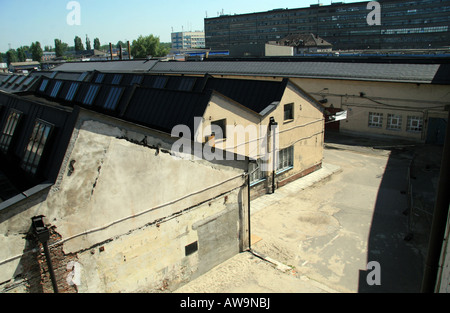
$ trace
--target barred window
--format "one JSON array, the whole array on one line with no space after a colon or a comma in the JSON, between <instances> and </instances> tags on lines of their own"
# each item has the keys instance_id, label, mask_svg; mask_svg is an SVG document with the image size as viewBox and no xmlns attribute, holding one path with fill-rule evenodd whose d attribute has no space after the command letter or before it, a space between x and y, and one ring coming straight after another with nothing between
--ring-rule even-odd
<instances>
[{"instance_id":1,"label":"barred window","mask_svg":"<svg viewBox=\"0 0 450 313\"><path fill-rule=\"evenodd\" d=\"M380 128L382 127L383 119L383 113L379 113L369 112L369 124L368 122L369 127Z\"/></svg>"},{"instance_id":2,"label":"barred window","mask_svg":"<svg viewBox=\"0 0 450 313\"><path fill-rule=\"evenodd\" d=\"M13 137L19 123L22 113L18 111L11 109L6 123L4 127L0 136L0 150L5 153L7 153L11 143Z\"/></svg>"},{"instance_id":3,"label":"barred window","mask_svg":"<svg viewBox=\"0 0 450 313\"><path fill-rule=\"evenodd\" d=\"M30 138L23 158L21 166L25 171L31 174L36 174L37 170L43 154L45 147L51 133L53 126L41 120L37 120L34 127L32 134Z\"/></svg>"},{"instance_id":4,"label":"barred window","mask_svg":"<svg viewBox=\"0 0 450 313\"><path fill-rule=\"evenodd\" d=\"M412 132L421 132L423 128L423 119L422 117L414 116L408 116L407 119L407 131Z\"/></svg>"},{"instance_id":5,"label":"barred window","mask_svg":"<svg viewBox=\"0 0 450 313\"><path fill-rule=\"evenodd\" d=\"M400 115L392 114L388 114L387 125L387 129L390 130L401 130L402 124L402 116Z\"/></svg>"}]
</instances>

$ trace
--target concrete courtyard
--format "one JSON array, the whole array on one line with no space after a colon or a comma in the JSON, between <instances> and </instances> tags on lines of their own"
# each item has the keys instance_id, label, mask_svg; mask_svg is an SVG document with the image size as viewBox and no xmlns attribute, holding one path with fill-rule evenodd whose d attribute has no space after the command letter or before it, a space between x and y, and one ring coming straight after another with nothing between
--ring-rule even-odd
<instances>
[{"instance_id":1,"label":"concrete courtyard","mask_svg":"<svg viewBox=\"0 0 450 313\"><path fill-rule=\"evenodd\" d=\"M251 202L251 214L252 249L255 253L245 252L235 256L207 273L174 292L197 292L226 293L243 292L292 293L349 292L419 292L423 273L423 265L427 247L426 223L415 223L424 226L411 240L404 240L411 231L409 226L406 178L413 153L399 149L375 149L371 146L328 143L324 152L324 165L321 170L278 189L275 194L263 196ZM381 285L371 285L367 283L367 276L373 278L376 273ZM372 268L368 269L367 264L372 261L379 262L379 272L374 273Z\"/></svg>"}]
</instances>

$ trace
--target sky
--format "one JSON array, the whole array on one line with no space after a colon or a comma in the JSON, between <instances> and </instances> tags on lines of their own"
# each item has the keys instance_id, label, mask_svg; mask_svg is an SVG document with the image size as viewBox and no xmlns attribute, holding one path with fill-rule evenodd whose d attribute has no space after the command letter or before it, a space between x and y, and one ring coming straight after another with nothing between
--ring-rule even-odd
<instances>
[{"instance_id":1,"label":"sky","mask_svg":"<svg viewBox=\"0 0 450 313\"><path fill-rule=\"evenodd\" d=\"M146 36L151 34L160 37L161 42L170 42L170 35L172 31L204 31L204 17L217 17L219 12L226 14L240 14L267 11L279 8L297 8L308 7L312 4L317 4L318 0L280 0L276 1L262 0L228 0L224 1L192 0L81 0L74 1L68 0L0 0L0 52L4 53L10 48L15 49L39 41L42 47L48 45L53 47L55 38L59 39L73 47L75 35L81 37L84 45L87 34L93 46L94 38L99 38L102 45L111 43L115 44L119 41L133 41L141 35ZM347 3L364 2L364 0L334 0L334 2L343 2ZM319 0L324 5L330 5L333 0Z\"/></svg>"}]
</instances>

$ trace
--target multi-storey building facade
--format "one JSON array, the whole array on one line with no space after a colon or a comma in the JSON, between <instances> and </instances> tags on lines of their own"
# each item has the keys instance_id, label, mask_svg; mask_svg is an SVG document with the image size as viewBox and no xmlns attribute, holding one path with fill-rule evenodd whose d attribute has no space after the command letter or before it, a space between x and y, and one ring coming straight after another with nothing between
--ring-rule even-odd
<instances>
[{"instance_id":1,"label":"multi-storey building facade","mask_svg":"<svg viewBox=\"0 0 450 313\"><path fill-rule=\"evenodd\" d=\"M237 15L224 15L214 18L205 18L205 28L206 46L212 49L229 49L232 55L264 55L264 44L270 41L276 41L292 33L313 33L323 38L332 44L335 50L370 49L426 49L450 46L450 0L379 0L380 7L379 14L381 20L380 25L369 25L368 20L369 14L378 14L373 8L368 8L369 1L356 3L334 3L330 5L312 5L306 8L290 9L276 9L271 11Z\"/></svg>"},{"instance_id":2,"label":"multi-storey building facade","mask_svg":"<svg viewBox=\"0 0 450 313\"><path fill-rule=\"evenodd\" d=\"M171 34L172 49L177 50L191 49L198 48L205 48L205 33L196 31L197 32L175 32Z\"/></svg>"}]
</instances>

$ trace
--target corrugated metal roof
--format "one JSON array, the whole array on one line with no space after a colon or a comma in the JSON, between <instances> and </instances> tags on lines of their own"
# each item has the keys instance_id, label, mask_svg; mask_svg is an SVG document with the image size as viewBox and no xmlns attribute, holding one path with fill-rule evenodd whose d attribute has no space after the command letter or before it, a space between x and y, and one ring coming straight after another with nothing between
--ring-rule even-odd
<instances>
[{"instance_id":1,"label":"corrugated metal roof","mask_svg":"<svg viewBox=\"0 0 450 313\"><path fill-rule=\"evenodd\" d=\"M337 79L400 82L425 83L435 83L435 78L442 65L438 64L416 64L368 63L334 62L311 62L307 61L301 62L251 61L209 61L197 62L194 61L190 62L158 62L151 70L152 73L159 73L163 74L174 73L186 74L237 75L245 75L249 76L253 75L270 76L293 77ZM448 74L443 80L441 77L441 83L450 84L450 78Z\"/></svg>"}]
</instances>

